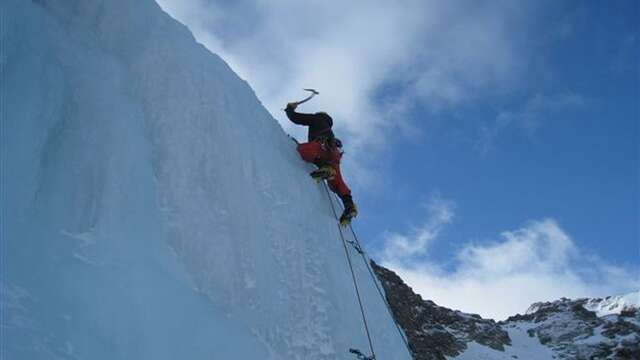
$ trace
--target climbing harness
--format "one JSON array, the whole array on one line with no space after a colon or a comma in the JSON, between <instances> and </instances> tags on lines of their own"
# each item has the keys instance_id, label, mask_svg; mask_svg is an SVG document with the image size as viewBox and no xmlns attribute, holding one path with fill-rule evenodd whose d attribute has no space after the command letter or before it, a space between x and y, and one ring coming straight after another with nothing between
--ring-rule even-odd
<instances>
[{"instance_id":1,"label":"climbing harness","mask_svg":"<svg viewBox=\"0 0 640 360\"><path fill-rule=\"evenodd\" d=\"M413 357L413 352L404 333L399 325L396 321L390 305L379 284L370 264L371 260L363 249L351 224L348 224L349 228L354 240L346 240L342 228L338 225L339 231L345 251L358 301L366 334L369 342L369 347L372 355L368 357L356 349L349 349L350 352L358 357L358 360L375 360L376 358L368 326L360 293L352 263L346 244L351 245L361 256L371 278L385 306L390 317L393 321L396 328L409 354ZM334 203L326 183L325 182L324 188L330 202L331 208L335 218L338 219Z\"/></svg>"}]
</instances>

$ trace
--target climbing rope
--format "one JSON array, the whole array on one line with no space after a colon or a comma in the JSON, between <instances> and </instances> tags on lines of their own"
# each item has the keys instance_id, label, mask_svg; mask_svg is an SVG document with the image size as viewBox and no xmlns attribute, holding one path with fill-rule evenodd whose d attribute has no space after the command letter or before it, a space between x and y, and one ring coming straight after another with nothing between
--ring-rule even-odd
<instances>
[{"instance_id":1,"label":"climbing rope","mask_svg":"<svg viewBox=\"0 0 640 360\"><path fill-rule=\"evenodd\" d=\"M353 283L361 313L363 323L368 342L371 355L370 357L364 357L364 359L371 360L375 360L376 358L370 333L361 297L355 274L349 253L347 246L347 241L344 235L340 224L337 224L338 228L351 274ZM323 182L325 191L328 197L334 217L338 220L338 216L336 211L329 191L327 185ZM351 351L352 349L349 350L355 354L355 352Z\"/></svg>"},{"instance_id":2,"label":"climbing rope","mask_svg":"<svg viewBox=\"0 0 640 360\"><path fill-rule=\"evenodd\" d=\"M390 305L379 284L377 278L374 273L372 269L370 264L371 260L367 254L362 247L356 234L356 233L351 224L348 224L353 237L354 241L347 240L347 242L353 246L356 251L360 254L372 280L377 290L377 291L384 303L388 313L393 321L396 328L403 342L409 353L409 354L413 355L413 351L411 349L407 339L405 335L400 326L395 319L393 312ZM330 200L332 205L333 209L333 202L334 201ZM337 203L338 198L335 197Z\"/></svg>"}]
</instances>

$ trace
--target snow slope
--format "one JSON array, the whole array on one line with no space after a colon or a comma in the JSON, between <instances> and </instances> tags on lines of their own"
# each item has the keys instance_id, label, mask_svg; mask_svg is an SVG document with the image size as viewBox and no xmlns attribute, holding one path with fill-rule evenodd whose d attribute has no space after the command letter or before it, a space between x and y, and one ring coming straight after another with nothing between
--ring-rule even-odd
<instances>
[{"instance_id":1,"label":"snow slope","mask_svg":"<svg viewBox=\"0 0 640 360\"><path fill-rule=\"evenodd\" d=\"M429 300L425 300L417 294L393 271L372 263L372 267L381 282L396 320L406 333L410 347L414 351L416 360L445 360L449 359L470 360L505 360L516 359L539 360L567 359L584 360L604 359L611 360L640 359L640 308L637 304L639 292L599 299L585 298L572 300L565 298L551 302L534 303L524 315L518 314L500 322L440 306Z\"/></svg>"},{"instance_id":2,"label":"snow slope","mask_svg":"<svg viewBox=\"0 0 640 360\"><path fill-rule=\"evenodd\" d=\"M73 1L45 0L5 0L0 2L1 24L0 53L1 127L1 312L0 357L4 359L349 359L349 347L368 348L336 223L323 188L308 178L309 167L298 158L294 145L245 83L221 59L197 43L187 29L164 13L153 0L95 0ZM378 359L410 359L369 277L362 261L355 261Z\"/></svg>"},{"instance_id":3,"label":"snow slope","mask_svg":"<svg viewBox=\"0 0 640 360\"><path fill-rule=\"evenodd\" d=\"M640 356L640 315L638 306L634 302L639 292L634 292L629 294L598 299L587 298L572 300L564 298L553 302L534 303L524 315L517 315L500 323L501 327L509 333L511 344L502 353L476 343L470 344L467 350L455 359L508 359L512 358L541 360L568 359L584 360L591 359L609 359L613 360L636 359Z\"/></svg>"},{"instance_id":4,"label":"snow slope","mask_svg":"<svg viewBox=\"0 0 640 360\"><path fill-rule=\"evenodd\" d=\"M457 360L511 360L515 359L534 360L552 360L557 358L557 354L550 349L540 343L537 338L529 336L527 332L529 327L528 324L522 324L514 325L510 324L502 327L508 332L511 341L511 345L505 347L505 351L497 351L473 341L467 344L468 348L463 353L453 358Z\"/></svg>"}]
</instances>

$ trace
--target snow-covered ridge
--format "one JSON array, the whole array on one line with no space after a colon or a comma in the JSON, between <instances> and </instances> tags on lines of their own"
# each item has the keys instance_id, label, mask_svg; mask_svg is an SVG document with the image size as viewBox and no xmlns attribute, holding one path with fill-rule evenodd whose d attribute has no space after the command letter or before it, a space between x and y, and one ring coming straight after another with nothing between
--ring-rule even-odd
<instances>
[{"instance_id":1,"label":"snow-covered ridge","mask_svg":"<svg viewBox=\"0 0 640 360\"><path fill-rule=\"evenodd\" d=\"M625 295L611 296L603 298L596 298L588 299L586 303L583 305L587 310L595 312L600 317L615 314L619 315L622 311L628 311L634 309L640 309L640 290Z\"/></svg>"},{"instance_id":2,"label":"snow-covered ridge","mask_svg":"<svg viewBox=\"0 0 640 360\"><path fill-rule=\"evenodd\" d=\"M0 358L7 359L321 359L350 358L349 347L366 351L368 347L338 230L324 190L308 177L309 166L300 160L293 143L261 104L247 83L237 76L224 61L197 43L187 28L170 17L152 0L94 0L72 1L42 0L5 0L0 3L2 18L0 65L2 105L0 141L2 237L0 283L1 329ZM360 284L377 355L382 359L406 359L410 358L371 281ZM362 262L354 262L357 278L368 279L368 272Z\"/></svg>"},{"instance_id":3,"label":"snow-covered ridge","mask_svg":"<svg viewBox=\"0 0 640 360\"><path fill-rule=\"evenodd\" d=\"M615 314L619 314L626 310L640 309L640 291L636 291L624 295L608 296L604 298L589 298L577 299L585 309L594 312L599 317ZM549 305L551 303L539 302L531 305L524 314L532 314Z\"/></svg>"},{"instance_id":4,"label":"snow-covered ridge","mask_svg":"<svg viewBox=\"0 0 640 360\"><path fill-rule=\"evenodd\" d=\"M473 360L483 359L492 360L509 360L516 359L539 360L565 359L580 360L607 359L611 360L640 359L640 310L635 301L637 292L621 296L614 296L603 299L563 299L533 304L525 315L517 315L498 323L480 316L447 309L417 295L394 272L374 264L374 268L383 285L397 321L403 327L418 360L441 360L450 359ZM598 317L597 310L603 315Z\"/></svg>"},{"instance_id":5,"label":"snow-covered ridge","mask_svg":"<svg viewBox=\"0 0 640 360\"><path fill-rule=\"evenodd\" d=\"M590 302L600 302L602 299L581 299L573 300L564 298L556 301L534 304L527 314L514 316L505 321L505 325L520 328L525 327L530 335L538 338L540 343L551 349L559 355L575 359L634 359L640 356L640 308L633 306L627 307L618 314L610 314L600 317L593 311L587 309L585 305Z\"/></svg>"}]
</instances>

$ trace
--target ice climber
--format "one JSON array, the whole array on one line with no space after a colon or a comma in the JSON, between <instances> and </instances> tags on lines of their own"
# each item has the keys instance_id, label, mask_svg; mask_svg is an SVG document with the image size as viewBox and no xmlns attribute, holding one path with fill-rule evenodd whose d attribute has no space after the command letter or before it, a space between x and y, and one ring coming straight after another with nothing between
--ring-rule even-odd
<instances>
[{"instance_id":1,"label":"ice climber","mask_svg":"<svg viewBox=\"0 0 640 360\"><path fill-rule=\"evenodd\" d=\"M293 102L287 104L285 111L288 117L294 124L309 126L308 135L308 142L298 144L297 149L303 160L315 164L319 168L312 172L311 176L317 180L327 180L330 189L338 195L342 201L344 206L344 210L340 218L340 223L344 225L348 224L357 214L357 210L352 198L350 189L345 183L341 175L340 166L340 162L342 155L342 145L339 139L336 138L332 130L333 120L327 113L323 112L312 114L298 113L295 110L299 103Z\"/></svg>"}]
</instances>

